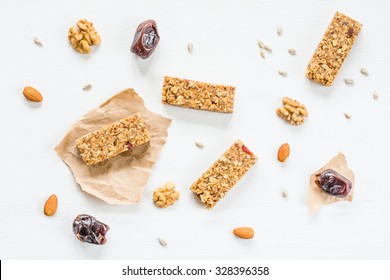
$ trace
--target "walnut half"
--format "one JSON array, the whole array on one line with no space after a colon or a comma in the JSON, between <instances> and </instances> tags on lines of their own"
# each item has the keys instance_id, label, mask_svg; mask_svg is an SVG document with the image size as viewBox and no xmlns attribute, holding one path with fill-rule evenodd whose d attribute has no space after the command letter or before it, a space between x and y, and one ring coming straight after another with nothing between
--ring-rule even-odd
<instances>
[{"instance_id":1,"label":"walnut half","mask_svg":"<svg viewBox=\"0 0 390 280\"><path fill-rule=\"evenodd\" d=\"M89 54L91 51L91 46L100 44L101 40L100 36L95 29L92 22L85 19L81 19L76 23L77 27L75 26L70 27L68 33L68 38L73 48L80 53L85 54Z\"/></svg>"},{"instance_id":2,"label":"walnut half","mask_svg":"<svg viewBox=\"0 0 390 280\"><path fill-rule=\"evenodd\" d=\"M153 200L156 206L160 208L165 208L169 206L174 204L176 200L178 200L180 196L179 192L175 190L175 184L171 182L168 182L168 183L154 191L153 196Z\"/></svg>"},{"instance_id":3,"label":"walnut half","mask_svg":"<svg viewBox=\"0 0 390 280\"><path fill-rule=\"evenodd\" d=\"M279 107L276 112L278 116L284 119L293 125L300 125L305 121L305 117L309 116L308 115L308 112L305 105L301 104L297 101L287 97L282 98L283 107Z\"/></svg>"}]
</instances>

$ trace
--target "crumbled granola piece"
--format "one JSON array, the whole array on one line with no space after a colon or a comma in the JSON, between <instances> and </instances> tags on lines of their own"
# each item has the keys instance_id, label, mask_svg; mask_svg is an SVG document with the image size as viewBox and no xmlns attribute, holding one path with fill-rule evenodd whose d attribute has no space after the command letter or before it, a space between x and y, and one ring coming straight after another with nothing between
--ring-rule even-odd
<instances>
[{"instance_id":1,"label":"crumbled granola piece","mask_svg":"<svg viewBox=\"0 0 390 280\"><path fill-rule=\"evenodd\" d=\"M155 190L153 194L153 200L156 206L160 208L165 208L174 204L176 200L180 199L180 194L179 192L175 190L175 184L171 182L169 182L162 187Z\"/></svg>"},{"instance_id":2,"label":"crumbled granola piece","mask_svg":"<svg viewBox=\"0 0 390 280\"><path fill-rule=\"evenodd\" d=\"M194 182L190 188L194 193L206 207L208 209L213 208L219 200L223 198L256 162L257 158L239 139L196 181Z\"/></svg>"},{"instance_id":3,"label":"crumbled granola piece","mask_svg":"<svg viewBox=\"0 0 390 280\"><path fill-rule=\"evenodd\" d=\"M322 85L329 86L332 84L357 37L362 27L360 23L337 11L333 18L315 52L306 70L306 75L309 79L313 80Z\"/></svg>"},{"instance_id":4,"label":"crumbled granola piece","mask_svg":"<svg viewBox=\"0 0 390 280\"><path fill-rule=\"evenodd\" d=\"M305 117L309 116L308 115L308 112L305 105L300 103L297 101L287 97L282 98L283 107L279 107L276 112L278 116L284 119L293 125L300 125L305 121Z\"/></svg>"},{"instance_id":5,"label":"crumbled granola piece","mask_svg":"<svg viewBox=\"0 0 390 280\"><path fill-rule=\"evenodd\" d=\"M188 108L212 111L216 112L231 113L233 112L234 99L235 91L235 87L231 86L219 85L200 82L166 76L164 79L164 83L162 93L162 102L168 104Z\"/></svg>"},{"instance_id":6,"label":"crumbled granola piece","mask_svg":"<svg viewBox=\"0 0 390 280\"><path fill-rule=\"evenodd\" d=\"M83 160L88 165L95 164L117 155L121 153L132 149L132 148L149 142L150 138L144 122L141 117L140 113L136 113L128 117L120 120L82 137L76 140L76 144Z\"/></svg>"}]
</instances>

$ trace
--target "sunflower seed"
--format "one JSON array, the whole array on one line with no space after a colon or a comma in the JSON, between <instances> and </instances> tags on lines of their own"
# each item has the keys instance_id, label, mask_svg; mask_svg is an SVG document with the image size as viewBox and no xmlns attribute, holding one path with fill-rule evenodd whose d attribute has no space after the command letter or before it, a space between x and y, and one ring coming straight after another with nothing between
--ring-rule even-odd
<instances>
[{"instance_id":1,"label":"sunflower seed","mask_svg":"<svg viewBox=\"0 0 390 280\"><path fill-rule=\"evenodd\" d=\"M296 55L296 50L292 48L291 47L288 51L290 55Z\"/></svg>"},{"instance_id":2,"label":"sunflower seed","mask_svg":"<svg viewBox=\"0 0 390 280\"><path fill-rule=\"evenodd\" d=\"M283 34L283 29L280 25L277 29L277 33L279 37L280 36Z\"/></svg>"},{"instance_id":3,"label":"sunflower seed","mask_svg":"<svg viewBox=\"0 0 390 280\"><path fill-rule=\"evenodd\" d=\"M167 242L163 239L162 238L158 238L158 241L161 246L166 247L167 246Z\"/></svg>"},{"instance_id":4,"label":"sunflower seed","mask_svg":"<svg viewBox=\"0 0 390 280\"><path fill-rule=\"evenodd\" d=\"M272 52L272 48L270 46L266 45L265 44L264 49L270 52Z\"/></svg>"},{"instance_id":5,"label":"sunflower seed","mask_svg":"<svg viewBox=\"0 0 390 280\"><path fill-rule=\"evenodd\" d=\"M361 68L361 73L364 75L368 76L369 74L367 69L365 68Z\"/></svg>"},{"instance_id":6,"label":"sunflower seed","mask_svg":"<svg viewBox=\"0 0 390 280\"><path fill-rule=\"evenodd\" d=\"M204 144L200 142L195 142L196 147L200 148L204 148Z\"/></svg>"},{"instance_id":7,"label":"sunflower seed","mask_svg":"<svg viewBox=\"0 0 390 280\"><path fill-rule=\"evenodd\" d=\"M348 113L344 113L344 115L347 119L351 119L352 116L350 116L352 115Z\"/></svg>"},{"instance_id":8,"label":"sunflower seed","mask_svg":"<svg viewBox=\"0 0 390 280\"><path fill-rule=\"evenodd\" d=\"M259 48L264 49L265 47L264 43L260 40L258 40L258 44Z\"/></svg>"},{"instance_id":9,"label":"sunflower seed","mask_svg":"<svg viewBox=\"0 0 390 280\"><path fill-rule=\"evenodd\" d=\"M260 52L261 57L264 59L265 59L265 53L262 49Z\"/></svg>"},{"instance_id":10,"label":"sunflower seed","mask_svg":"<svg viewBox=\"0 0 390 280\"><path fill-rule=\"evenodd\" d=\"M354 80L352 79L344 79L345 84L348 85L353 85L354 84Z\"/></svg>"},{"instance_id":11,"label":"sunflower seed","mask_svg":"<svg viewBox=\"0 0 390 280\"><path fill-rule=\"evenodd\" d=\"M83 86L83 90L86 91L90 91L92 89L92 85L91 84L87 84Z\"/></svg>"},{"instance_id":12,"label":"sunflower seed","mask_svg":"<svg viewBox=\"0 0 390 280\"><path fill-rule=\"evenodd\" d=\"M190 43L190 45L189 43L187 48L189 53L191 54L193 51L193 44Z\"/></svg>"},{"instance_id":13,"label":"sunflower seed","mask_svg":"<svg viewBox=\"0 0 390 280\"><path fill-rule=\"evenodd\" d=\"M40 39L36 37L35 36L34 40L33 40L36 45L42 47L43 45Z\"/></svg>"},{"instance_id":14,"label":"sunflower seed","mask_svg":"<svg viewBox=\"0 0 390 280\"><path fill-rule=\"evenodd\" d=\"M284 189L284 191L283 189L281 193L283 198L287 198L288 196L288 191Z\"/></svg>"},{"instance_id":15,"label":"sunflower seed","mask_svg":"<svg viewBox=\"0 0 390 280\"><path fill-rule=\"evenodd\" d=\"M379 98L378 94L375 90L373 94L373 99L376 100Z\"/></svg>"},{"instance_id":16,"label":"sunflower seed","mask_svg":"<svg viewBox=\"0 0 390 280\"><path fill-rule=\"evenodd\" d=\"M278 72L281 76L286 77L287 77L288 73L285 71L283 71L279 70Z\"/></svg>"}]
</instances>

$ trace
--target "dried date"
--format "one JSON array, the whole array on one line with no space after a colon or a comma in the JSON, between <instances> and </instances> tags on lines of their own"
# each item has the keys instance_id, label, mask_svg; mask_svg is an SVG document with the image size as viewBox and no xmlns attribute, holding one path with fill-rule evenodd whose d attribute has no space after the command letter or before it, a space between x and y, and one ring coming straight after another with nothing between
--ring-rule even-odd
<instances>
[{"instance_id":1,"label":"dried date","mask_svg":"<svg viewBox=\"0 0 390 280\"><path fill-rule=\"evenodd\" d=\"M346 178L337 172L331 169L326 169L328 170L325 170L321 173L315 175L316 177L315 184L325 192L333 196L335 196L343 198L347 196L352 188L352 183Z\"/></svg>"},{"instance_id":2,"label":"dried date","mask_svg":"<svg viewBox=\"0 0 390 280\"><path fill-rule=\"evenodd\" d=\"M85 214L80 214L74 219L73 224L73 231L76 236L80 241L100 245L106 244L106 240L105 236L108 230L110 229L109 226L97 220L92 216Z\"/></svg>"},{"instance_id":3,"label":"dried date","mask_svg":"<svg viewBox=\"0 0 390 280\"><path fill-rule=\"evenodd\" d=\"M131 48L131 51L143 59L148 58L154 51L160 39L157 29L157 23L153 20L148 20L141 23L137 28L133 41Z\"/></svg>"}]
</instances>

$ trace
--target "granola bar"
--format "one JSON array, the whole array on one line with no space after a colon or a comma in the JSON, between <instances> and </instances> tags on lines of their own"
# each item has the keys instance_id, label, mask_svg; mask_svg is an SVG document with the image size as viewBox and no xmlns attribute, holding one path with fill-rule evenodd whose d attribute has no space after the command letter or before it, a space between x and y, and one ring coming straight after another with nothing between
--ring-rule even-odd
<instances>
[{"instance_id":1,"label":"granola bar","mask_svg":"<svg viewBox=\"0 0 390 280\"><path fill-rule=\"evenodd\" d=\"M239 139L196 181L194 182L190 188L197 196L201 202L205 204L206 208L210 209L214 207L218 201L224 197L256 162L257 158Z\"/></svg>"},{"instance_id":2,"label":"granola bar","mask_svg":"<svg viewBox=\"0 0 390 280\"><path fill-rule=\"evenodd\" d=\"M149 142L150 138L145 125L139 112L134 114L88 134L76 140L76 144L83 160L88 165L95 164L115 156L132 148L143 144Z\"/></svg>"},{"instance_id":3,"label":"granola bar","mask_svg":"<svg viewBox=\"0 0 390 280\"><path fill-rule=\"evenodd\" d=\"M358 22L337 11L333 18L315 52L306 70L306 76L310 79L318 83L329 87L333 82L357 37L363 25Z\"/></svg>"},{"instance_id":4,"label":"granola bar","mask_svg":"<svg viewBox=\"0 0 390 280\"><path fill-rule=\"evenodd\" d=\"M166 76L164 79L164 83L162 93L162 102L168 104L188 108L211 111L215 112L232 113L234 103L235 87L231 86L213 84Z\"/></svg>"}]
</instances>

